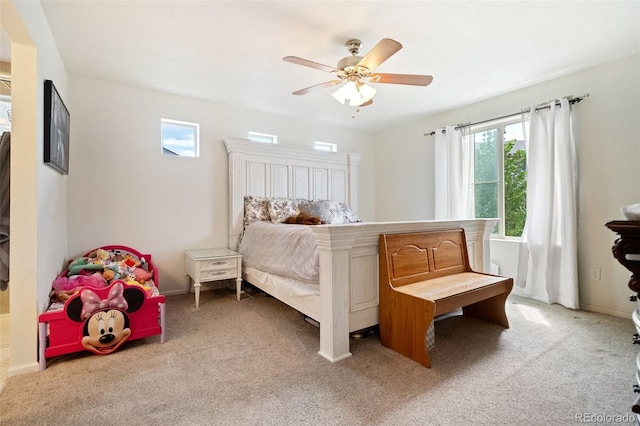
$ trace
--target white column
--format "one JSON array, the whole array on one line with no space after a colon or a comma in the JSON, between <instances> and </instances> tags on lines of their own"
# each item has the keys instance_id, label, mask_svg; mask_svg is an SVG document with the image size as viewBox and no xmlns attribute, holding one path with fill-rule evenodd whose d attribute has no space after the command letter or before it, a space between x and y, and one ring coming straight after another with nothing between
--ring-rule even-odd
<instances>
[{"instance_id":1,"label":"white column","mask_svg":"<svg viewBox=\"0 0 640 426\"><path fill-rule=\"evenodd\" d=\"M350 261L349 250L352 248L356 233L355 229L345 233L343 229L339 234L329 227L313 227L313 229L319 251L320 271L320 291L321 307L320 330L320 355L332 362L336 362L351 356L349 345L349 329Z\"/></svg>"}]
</instances>

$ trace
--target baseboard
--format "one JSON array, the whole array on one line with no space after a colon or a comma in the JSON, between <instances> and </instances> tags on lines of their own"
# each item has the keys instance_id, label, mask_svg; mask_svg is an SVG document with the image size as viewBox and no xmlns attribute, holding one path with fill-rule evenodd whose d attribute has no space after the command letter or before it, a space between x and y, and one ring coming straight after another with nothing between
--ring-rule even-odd
<instances>
[{"instance_id":1,"label":"baseboard","mask_svg":"<svg viewBox=\"0 0 640 426\"><path fill-rule=\"evenodd\" d=\"M614 310L592 305L580 303L580 309L589 312L600 313L622 318L630 319L633 310L631 307L629 312ZM526 298L529 297L525 295L522 288L514 286L511 294L522 297Z\"/></svg>"},{"instance_id":2,"label":"baseboard","mask_svg":"<svg viewBox=\"0 0 640 426\"><path fill-rule=\"evenodd\" d=\"M19 375L26 374L39 371L39 366L38 362L31 362L20 365L9 367L7 374L8 377L18 376Z\"/></svg>"},{"instance_id":3,"label":"baseboard","mask_svg":"<svg viewBox=\"0 0 640 426\"><path fill-rule=\"evenodd\" d=\"M626 312L604 308L587 304L580 304L580 309L591 312L606 314L626 319L630 319L632 314L633 308L628 312Z\"/></svg>"},{"instance_id":4,"label":"baseboard","mask_svg":"<svg viewBox=\"0 0 640 426\"><path fill-rule=\"evenodd\" d=\"M222 281L209 282L201 283L200 291L206 291L218 289L225 288L235 289L236 281L234 280L220 280ZM180 289L165 291L161 291L161 294L166 295L164 296L179 295L189 293L193 294L194 290L193 283L188 290L184 289Z\"/></svg>"}]
</instances>

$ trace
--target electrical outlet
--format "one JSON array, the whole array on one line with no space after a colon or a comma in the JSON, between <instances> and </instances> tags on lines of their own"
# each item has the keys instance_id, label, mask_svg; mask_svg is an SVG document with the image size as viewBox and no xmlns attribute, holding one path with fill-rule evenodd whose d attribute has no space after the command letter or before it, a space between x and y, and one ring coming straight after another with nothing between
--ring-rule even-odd
<instances>
[{"instance_id":1,"label":"electrical outlet","mask_svg":"<svg viewBox=\"0 0 640 426\"><path fill-rule=\"evenodd\" d=\"M596 281L600 281L601 279L601 269L599 268L591 268L590 276L592 280Z\"/></svg>"}]
</instances>

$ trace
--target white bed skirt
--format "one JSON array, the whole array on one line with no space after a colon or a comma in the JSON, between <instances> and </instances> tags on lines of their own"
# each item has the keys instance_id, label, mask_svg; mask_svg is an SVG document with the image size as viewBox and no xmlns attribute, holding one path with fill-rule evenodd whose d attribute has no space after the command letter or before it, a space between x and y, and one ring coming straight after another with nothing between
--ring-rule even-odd
<instances>
[{"instance_id":1,"label":"white bed skirt","mask_svg":"<svg viewBox=\"0 0 640 426\"><path fill-rule=\"evenodd\" d=\"M320 323L320 297L319 284L315 285L315 288L306 283L301 282L294 279L281 276L262 271L249 267L243 267L243 278L249 283L277 299L282 301L298 311Z\"/></svg>"}]
</instances>

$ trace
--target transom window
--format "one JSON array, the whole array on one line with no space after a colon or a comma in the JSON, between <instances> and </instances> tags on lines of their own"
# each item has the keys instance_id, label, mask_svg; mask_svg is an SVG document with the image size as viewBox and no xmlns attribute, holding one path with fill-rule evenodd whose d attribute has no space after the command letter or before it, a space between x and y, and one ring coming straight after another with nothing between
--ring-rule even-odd
<instances>
[{"instance_id":1,"label":"transom window","mask_svg":"<svg viewBox=\"0 0 640 426\"><path fill-rule=\"evenodd\" d=\"M493 234L499 237L521 237L526 217L526 196L527 176L526 153L522 121L513 121L502 124L471 128L470 139L474 149L474 168L473 177L475 218L499 218L499 222L494 230ZM524 126L528 129L528 121Z\"/></svg>"},{"instance_id":2,"label":"transom window","mask_svg":"<svg viewBox=\"0 0 640 426\"><path fill-rule=\"evenodd\" d=\"M277 136L263 133L251 132L251 130L248 134L248 139L254 142L266 143L277 144Z\"/></svg>"},{"instance_id":3,"label":"transom window","mask_svg":"<svg viewBox=\"0 0 640 426\"><path fill-rule=\"evenodd\" d=\"M162 153L166 155L170 155L186 157L199 157L199 124L167 119L161 119L161 133Z\"/></svg>"},{"instance_id":4,"label":"transom window","mask_svg":"<svg viewBox=\"0 0 640 426\"><path fill-rule=\"evenodd\" d=\"M315 143L314 148L317 150L329 152L337 152L337 144L333 143L323 142L319 141L315 141Z\"/></svg>"}]
</instances>

